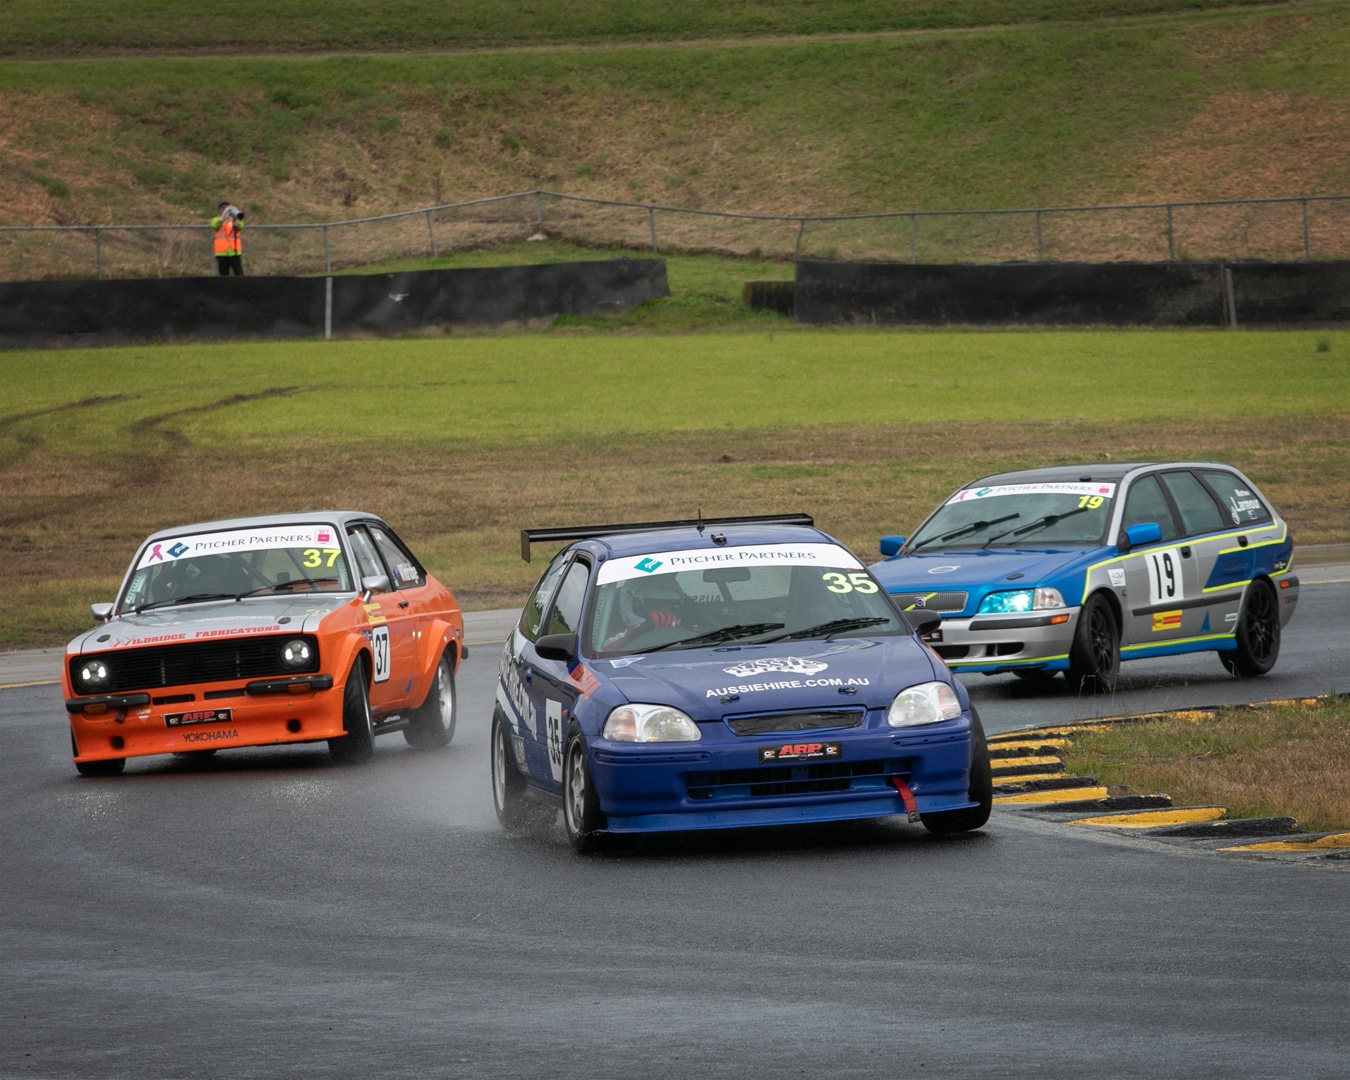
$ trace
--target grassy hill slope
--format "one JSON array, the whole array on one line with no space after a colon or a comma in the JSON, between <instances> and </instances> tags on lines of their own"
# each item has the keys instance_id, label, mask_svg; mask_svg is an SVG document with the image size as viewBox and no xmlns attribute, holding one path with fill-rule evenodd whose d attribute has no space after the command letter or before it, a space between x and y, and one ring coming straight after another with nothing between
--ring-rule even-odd
<instances>
[{"instance_id":1,"label":"grassy hill slope","mask_svg":"<svg viewBox=\"0 0 1350 1080\"><path fill-rule=\"evenodd\" d=\"M495 3L329 3L319 26L312 3L238 1L223 21L189 17L183 4L0 1L0 55L81 57L0 64L0 224L198 222L223 194L249 207L253 221L331 220L534 188L706 208L788 213L967 208L1342 193L1350 133L1350 4L1338 1L1254 7L1157 0L1151 3L984 2L683 4L537 3L509 22ZM164 53L303 51L362 50L363 54L162 59ZM419 56L380 49L451 49ZM1104 20L1104 10L1145 14Z\"/></svg>"}]
</instances>

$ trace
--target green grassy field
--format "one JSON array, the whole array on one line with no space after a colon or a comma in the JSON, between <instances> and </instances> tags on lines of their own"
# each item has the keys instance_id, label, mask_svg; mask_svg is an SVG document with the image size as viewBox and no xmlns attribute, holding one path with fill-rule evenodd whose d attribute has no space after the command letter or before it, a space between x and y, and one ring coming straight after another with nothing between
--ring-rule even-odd
<instances>
[{"instance_id":1,"label":"green grassy field","mask_svg":"<svg viewBox=\"0 0 1350 1080\"><path fill-rule=\"evenodd\" d=\"M910 530L953 486L993 470L1077 461L1206 458L1230 461L1247 471L1289 519L1300 543L1350 539L1350 333L790 331L651 336L576 330L384 341L174 346L0 354L8 405L0 420L0 640L14 646L59 643L87 622L87 603L111 596L135 544L153 529L176 523L263 512L353 505L384 514L471 608L518 603L535 573L517 555L517 530L538 525L804 510L868 559L882 533Z\"/></svg>"},{"instance_id":2,"label":"green grassy field","mask_svg":"<svg viewBox=\"0 0 1350 1080\"><path fill-rule=\"evenodd\" d=\"M510 23L499 4L433 5L329 5L324 20L305 19L313 4L239 5L224 34L234 49L284 48L337 55L246 55L194 60L160 55L215 34L220 21L190 17L183 5L165 4L164 20L130 17L131 5L41 5L7 0L0 14L12 50L45 40L48 59L0 65L0 109L8 120L0 171L0 224L200 221L226 191L258 222L333 220L540 187L593 196L768 213L834 213L889 209L962 209L1341 193L1350 118L1350 3L1250 6L1188 3L996 3L661 5L608 3L533 5L533 17ZM356 55L370 19L387 26L389 47L412 47L415 25L432 39L543 43L486 53ZM1261 223L1244 220L1187 240L1187 254L1224 256L1242 239L1248 254L1269 255ZM935 31L886 37L882 29L934 25ZM626 32L618 24L636 12L651 25ZM1343 223L1316 224L1328 243L1345 229ZM821 36L835 23L861 31L843 38ZM1099 18L1116 10L1143 14L1123 19Z\"/></svg>"}]
</instances>

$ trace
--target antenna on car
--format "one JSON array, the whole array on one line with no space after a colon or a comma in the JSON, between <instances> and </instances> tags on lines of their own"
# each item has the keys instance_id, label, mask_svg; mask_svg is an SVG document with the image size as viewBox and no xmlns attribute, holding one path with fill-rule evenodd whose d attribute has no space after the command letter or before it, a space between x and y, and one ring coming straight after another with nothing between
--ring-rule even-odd
<instances>
[{"instance_id":1,"label":"antenna on car","mask_svg":"<svg viewBox=\"0 0 1350 1080\"><path fill-rule=\"evenodd\" d=\"M701 506L697 509L697 521L696 528L699 533L702 534L705 528L702 517Z\"/></svg>"}]
</instances>

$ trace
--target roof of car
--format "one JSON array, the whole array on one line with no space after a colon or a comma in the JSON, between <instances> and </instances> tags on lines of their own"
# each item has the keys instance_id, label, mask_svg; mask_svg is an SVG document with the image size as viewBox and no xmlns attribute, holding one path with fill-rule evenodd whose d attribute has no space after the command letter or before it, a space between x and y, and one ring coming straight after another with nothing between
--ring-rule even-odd
<instances>
[{"instance_id":1,"label":"roof of car","mask_svg":"<svg viewBox=\"0 0 1350 1080\"><path fill-rule=\"evenodd\" d=\"M763 544L814 543L838 544L837 540L813 527L801 525L706 525L701 530L694 526L613 535L578 542L573 546L605 553L608 557L622 557L653 552ZM714 537L723 537L725 542L720 542Z\"/></svg>"},{"instance_id":2,"label":"roof of car","mask_svg":"<svg viewBox=\"0 0 1350 1080\"><path fill-rule=\"evenodd\" d=\"M344 527L350 522L360 520L380 520L377 515L356 511L328 510L254 516L180 525L158 531L147 539L151 541L195 533L227 531L232 529L265 527L288 525L330 524Z\"/></svg>"},{"instance_id":3,"label":"roof of car","mask_svg":"<svg viewBox=\"0 0 1350 1080\"><path fill-rule=\"evenodd\" d=\"M1057 466L987 475L963 486L1002 484L1104 482L1118 482L1136 470L1161 466L1194 467L1201 466L1231 469L1231 466L1213 462L1182 461L1170 462L1147 461L1117 463L1113 462Z\"/></svg>"}]
</instances>

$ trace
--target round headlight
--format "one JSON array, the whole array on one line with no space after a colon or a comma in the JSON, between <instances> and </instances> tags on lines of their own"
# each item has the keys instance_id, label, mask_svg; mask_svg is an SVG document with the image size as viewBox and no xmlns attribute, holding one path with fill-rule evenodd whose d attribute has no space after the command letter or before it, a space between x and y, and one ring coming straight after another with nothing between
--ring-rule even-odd
<instances>
[{"instance_id":1,"label":"round headlight","mask_svg":"<svg viewBox=\"0 0 1350 1080\"><path fill-rule=\"evenodd\" d=\"M961 715L962 707L952 687L948 683L935 681L916 685L897 694L888 711L887 721L890 727L905 727L934 723Z\"/></svg>"},{"instance_id":2,"label":"round headlight","mask_svg":"<svg viewBox=\"0 0 1350 1080\"><path fill-rule=\"evenodd\" d=\"M644 704L631 704L617 707L610 713L601 736L609 740L631 742L672 742L697 741L701 739L701 732L695 722L681 710L668 706Z\"/></svg>"},{"instance_id":3,"label":"round headlight","mask_svg":"<svg viewBox=\"0 0 1350 1080\"><path fill-rule=\"evenodd\" d=\"M281 647L280 657L282 665L290 670L301 671L311 667L314 655L314 649L310 642L301 638L295 638L284 642Z\"/></svg>"},{"instance_id":4,"label":"round headlight","mask_svg":"<svg viewBox=\"0 0 1350 1080\"><path fill-rule=\"evenodd\" d=\"M100 658L92 658L83 661L77 666L75 672L78 689L87 692L94 692L106 689L111 686L112 678L111 668L107 662Z\"/></svg>"}]
</instances>

